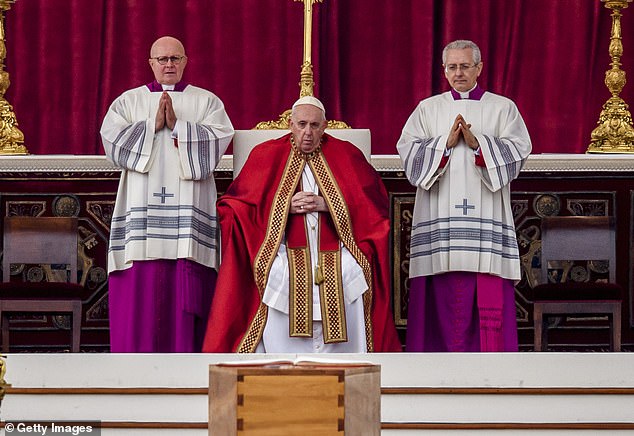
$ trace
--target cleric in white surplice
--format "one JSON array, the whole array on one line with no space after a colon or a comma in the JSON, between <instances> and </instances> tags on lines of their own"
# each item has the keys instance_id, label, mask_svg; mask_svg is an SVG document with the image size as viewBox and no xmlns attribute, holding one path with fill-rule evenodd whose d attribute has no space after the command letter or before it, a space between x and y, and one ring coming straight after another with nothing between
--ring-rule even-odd
<instances>
[{"instance_id":1,"label":"cleric in white surplice","mask_svg":"<svg viewBox=\"0 0 634 436\"><path fill-rule=\"evenodd\" d=\"M149 63L156 77L153 82L125 92L112 103L103 121L101 135L107 158L122 169L111 227L108 255L110 335L112 352L200 352L213 292L218 264L216 203L217 194L213 172L233 137L234 130L220 99L211 92L180 81L188 58L181 42L171 37L161 37L151 46Z\"/></svg>"},{"instance_id":2,"label":"cleric in white surplice","mask_svg":"<svg viewBox=\"0 0 634 436\"><path fill-rule=\"evenodd\" d=\"M514 351L518 350L516 315L514 300L514 282L521 278L520 262L511 203L510 182L518 176L531 150L531 143L526 126L515 104L509 99L483 90L476 83L483 66L479 48L471 41L458 40L448 45L443 52L443 68L452 90L421 101L405 124L397 148L408 179L417 188L410 246L410 283L407 337L407 351Z\"/></svg>"}]
</instances>

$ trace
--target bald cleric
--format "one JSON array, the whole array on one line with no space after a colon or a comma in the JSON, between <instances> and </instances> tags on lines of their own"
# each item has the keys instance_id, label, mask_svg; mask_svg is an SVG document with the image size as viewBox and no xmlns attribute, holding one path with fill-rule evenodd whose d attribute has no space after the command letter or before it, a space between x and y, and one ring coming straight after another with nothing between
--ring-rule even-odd
<instances>
[{"instance_id":1,"label":"bald cleric","mask_svg":"<svg viewBox=\"0 0 634 436\"><path fill-rule=\"evenodd\" d=\"M357 147L324 133L327 124L323 104L314 97L302 97L293 105L290 123L291 133L256 146L239 174L218 202L223 255L203 348L203 352L251 352L284 353L401 351L390 310L388 247L389 226L387 193L379 176Z\"/></svg>"},{"instance_id":2,"label":"bald cleric","mask_svg":"<svg viewBox=\"0 0 634 436\"><path fill-rule=\"evenodd\" d=\"M121 169L121 177L111 224L110 243L108 254L110 336L112 352L200 352L215 281L217 263L216 188L213 172L232 139L234 131L221 100L211 92L184 82L182 76L188 61L183 44L175 38L166 36L156 40L150 50L149 65L154 74L155 81L125 92L112 103L103 121L101 135L107 158Z\"/></svg>"}]
</instances>

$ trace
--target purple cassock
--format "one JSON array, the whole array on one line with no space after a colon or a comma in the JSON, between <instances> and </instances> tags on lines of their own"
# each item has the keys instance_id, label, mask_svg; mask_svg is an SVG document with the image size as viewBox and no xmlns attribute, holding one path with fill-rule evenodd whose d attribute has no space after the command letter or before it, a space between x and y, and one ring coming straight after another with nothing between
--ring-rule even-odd
<instances>
[{"instance_id":1,"label":"purple cassock","mask_svg":"<svg viewBox=\"0 0 634 436\"><path fill-rule=\"evenodd\" d=\"M109 309L111 353L139 352L147 353L156 352L164 352L192 353L201 351L208 316L217 274L215 270L186 259L168 260L134 261L132 268L110 272L109 280Z\"/></svg>"},{"instance_id":2,"label":"purple cassock","mask_svg":"<svg viewBox=\"0 0 634 436\"><path fill-rule=\"evenodd\" d=\"M513 281L486 274L467 272L450 272L444 274L414 277L410 281L406 351L411 352L508 352L518 351L518 344Z\"/></svg>"},{"instance_id":3,"label":"purple cassock","mask_svg":"<svg viewBox=\"0 0 634 436\"><path fill-rule=\"evenodd\" d=\"M230 142L234 131L221 100L211 92L182 82L177 83L170 93L175 112L179 116L177 132L166 127L155 133L153 118L157 112L163 86L156 81L125 92L112 103L105 117L100 132L107 158L122 171L111 223L108 257L109 285L109 308L111 351L117 353L139 352L144 353L200 353L215 285L217 256L216 190L213 171Z\"/></svg>"}]
</instances>

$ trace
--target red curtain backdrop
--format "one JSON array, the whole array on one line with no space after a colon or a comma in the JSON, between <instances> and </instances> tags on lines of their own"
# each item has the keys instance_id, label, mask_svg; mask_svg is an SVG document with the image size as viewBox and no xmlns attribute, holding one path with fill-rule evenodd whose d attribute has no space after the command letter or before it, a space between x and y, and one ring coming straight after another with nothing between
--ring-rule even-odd
<instances>
[{"instance_id":1,"label":"red curtain backdrop","mask_svg":"<svg viewBox=\"0 0 634 436\"><path fill-rule=\"evenodd\" d=\"M453 39L472 39L480 45L485 66L479 83L486 89L513 98L523 115L533 139L534 153L583 153L587 149L591 131L596 125L601 107L610 95L602 81L610 62L608 51L611 23L610 11L598 0L325 0L314 5L312 60L315 74L315 94L325 102L329 119L341 120L357 128L371 128L374 154L396 154L395 145L406 119L421 99L448 89L441 70L442 47ZM282 0L19 0L5 13L6 49L5 69L10 75L11 85L5 96L13 106L28 149L32 154L103 154L98 131L108 106L122 91L153 80L147 60L151 43L159 36L172 35L184 41L189 59L184 79L213 91L223 100L236 129L252 129L258 121L275 120L299 95L299 76L303 52L303 2ZM634 73L634 6L622 11L623 68L632 79ZM621 95L629 105L634 102L634 83L628 83Z\"/></svg>"}]
</instances>

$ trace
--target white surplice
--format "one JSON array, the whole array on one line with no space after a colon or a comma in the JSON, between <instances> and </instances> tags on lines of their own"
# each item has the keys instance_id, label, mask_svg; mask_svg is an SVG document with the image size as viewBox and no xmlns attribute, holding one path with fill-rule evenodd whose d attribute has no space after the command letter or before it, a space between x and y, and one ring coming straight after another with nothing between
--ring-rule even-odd
<instances>
[{"instance_id":1,"label":"white surplice","mask_svg":"<svg viewBox=\"0 0 634 436\"><path fill-rule=\"evenodd\" d=\"M508 279L517 280L521 278L519 255L511 203L510 182L517 177L531 150L531 141L525 124L516 106L510 99L488 92L478 100L463 99L455 100L450 91L421 101L404 126L397 148L408 179L417 188L410 246L410 277L426 276L453 271L464 271L493 274ZM458 114L462 114L480 144L480 152L487 167L480 167L475 164L474 151L467 146L463 139L448 152L448 161L444 167L440 168L451 126Z\"/></svg>"},{"instance_id":2,"label":"white surplice","mask_svg":"<svg viewBox=\"0 0 634 436\"><path fill-rule=\"evenodd\" d=\"M134 260L171 259L185 258L213 268L217 268L217 224L215 203L217 195L213 172L232 139L234 130L220 99L209 91L188 84L182 92L169 91L177 119L174 131L166 127L155 133L155 119L162 92L151 92L146 85L125 92L112 103L102 125L101 134L107 157L122 170L115 208L112 218L108 265L108 272L129 268Z\"/></svg>"}]
</instances>

